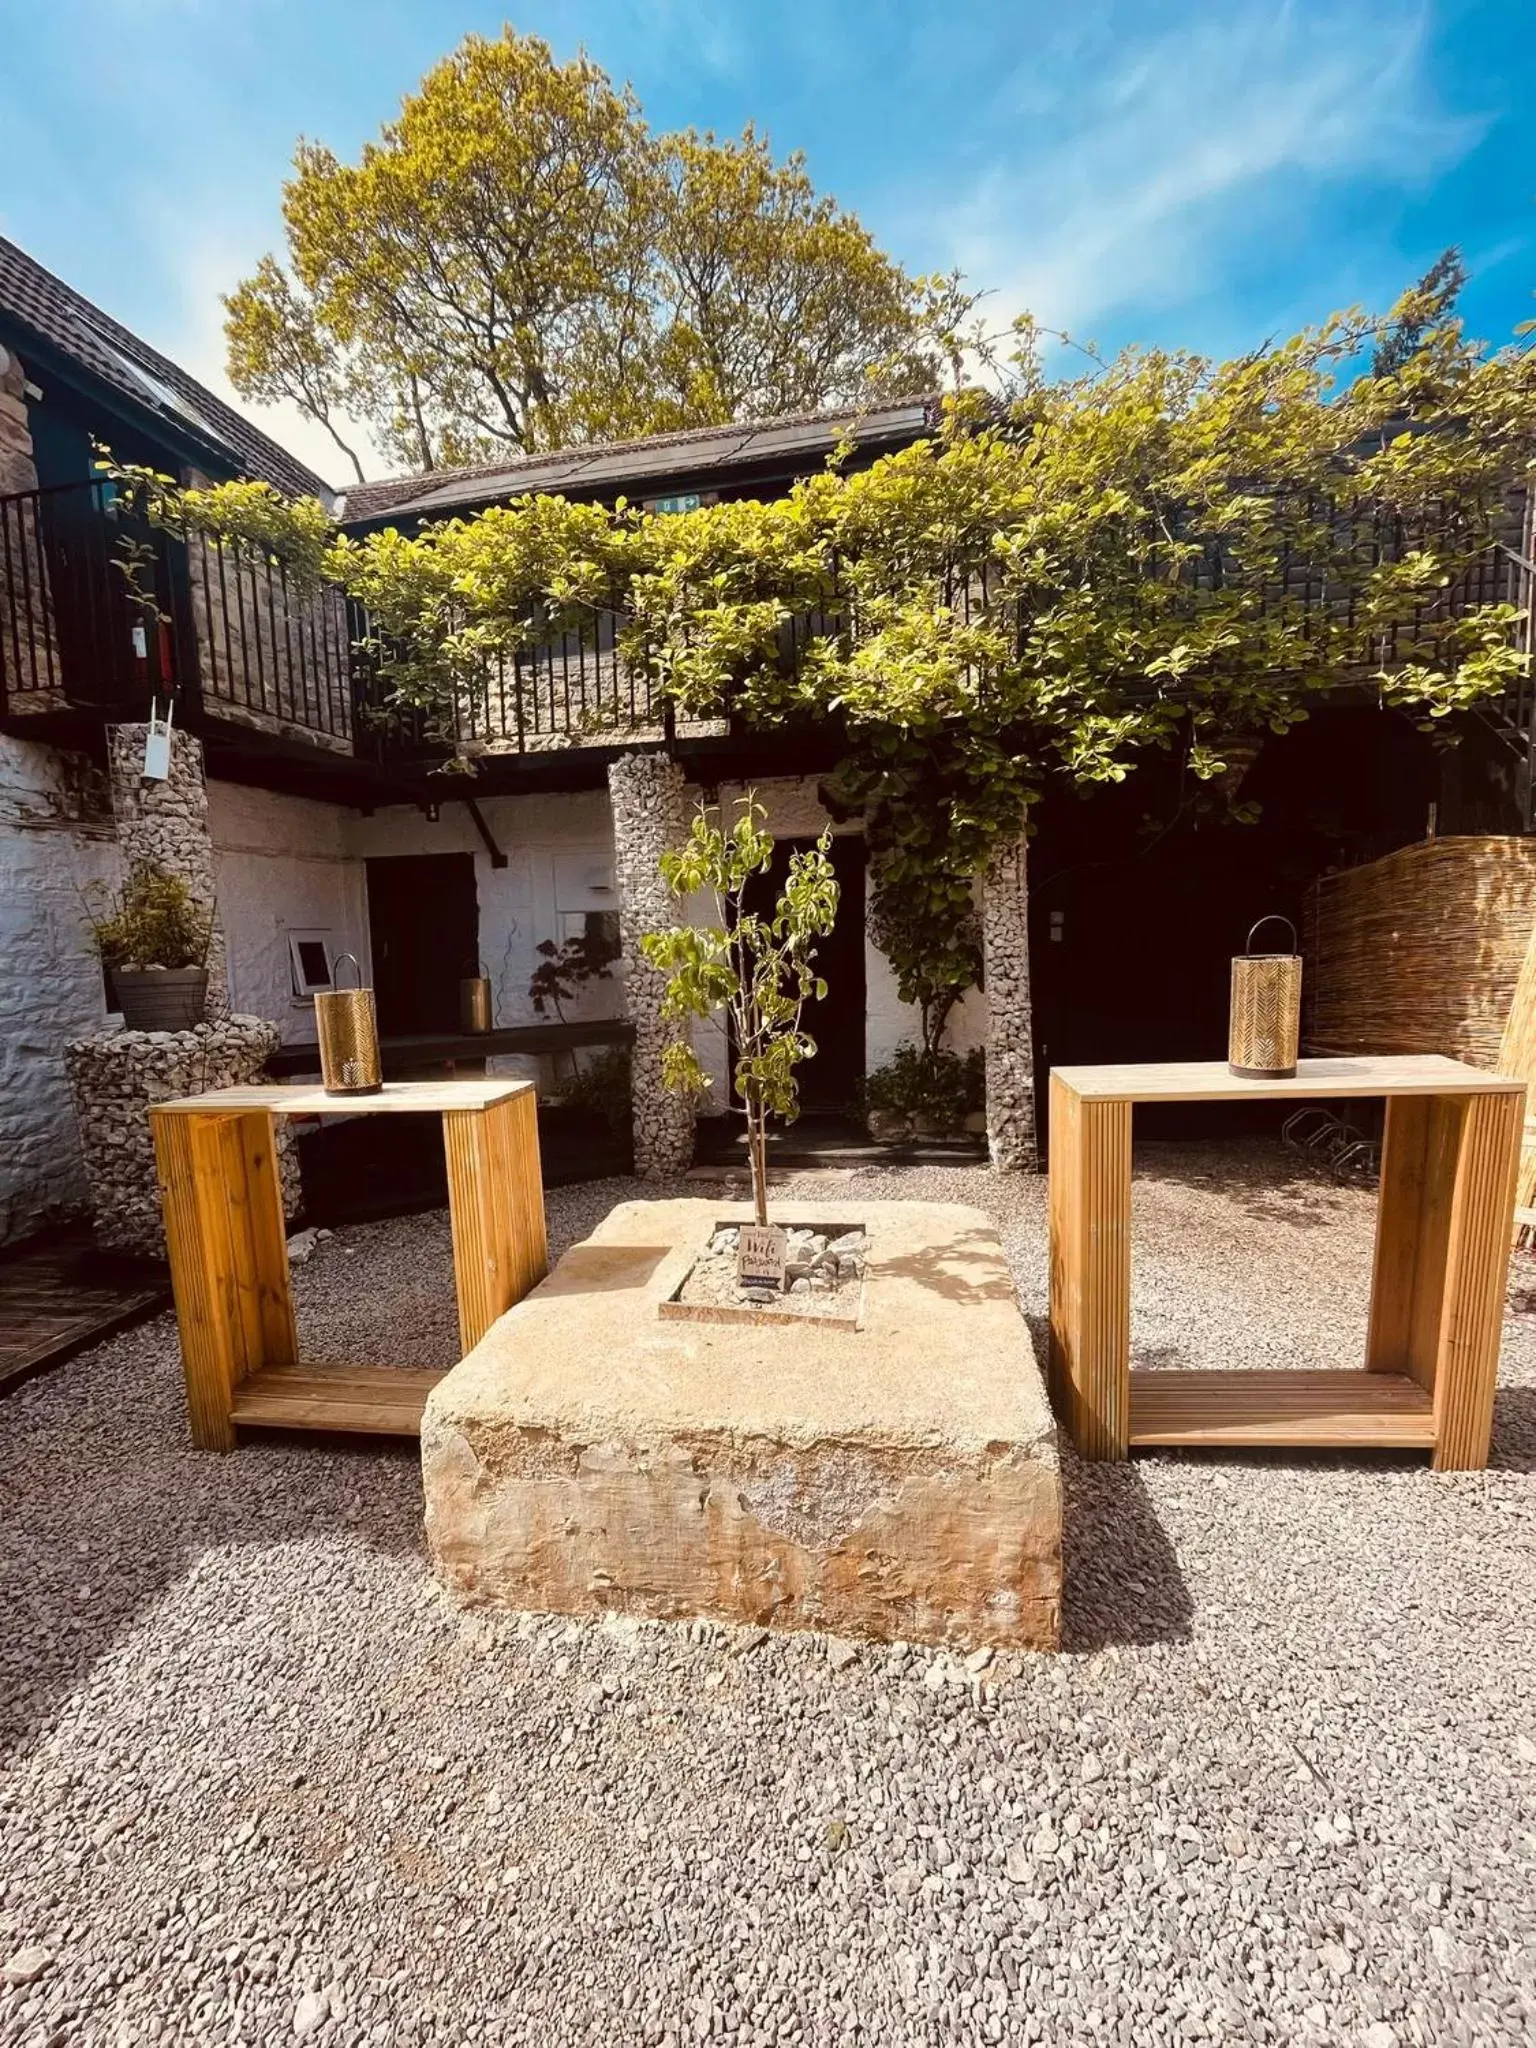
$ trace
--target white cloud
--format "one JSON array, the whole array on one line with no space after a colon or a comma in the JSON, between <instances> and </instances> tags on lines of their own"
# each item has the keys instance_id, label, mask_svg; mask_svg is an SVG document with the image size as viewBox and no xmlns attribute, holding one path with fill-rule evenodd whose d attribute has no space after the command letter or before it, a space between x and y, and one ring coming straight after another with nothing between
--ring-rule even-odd
<instances>
[{"instance_id":1,"label":"white cloud","mask_svg":"<svg viewBox=\"0 0 1536 2048\"><path fill-rule=\"evenodd\" d=\"M997 285L993 318L1028 310L1049 325L1080 333L1126 309L1158 308L1221 286L1271 227L1294 233L1319 186L1360 178L1398 189L1422 185L1473 147L1488 123L1440 109L1428 73L1423 16L1377 0L1338 0L1323 19L1261 0L1235 0L1205 24L1187 20L1147 40L1069 29L1002 89L992 116L1009 140L941 225L955 261L976 281Z\"/></svg>"}]
</instances>

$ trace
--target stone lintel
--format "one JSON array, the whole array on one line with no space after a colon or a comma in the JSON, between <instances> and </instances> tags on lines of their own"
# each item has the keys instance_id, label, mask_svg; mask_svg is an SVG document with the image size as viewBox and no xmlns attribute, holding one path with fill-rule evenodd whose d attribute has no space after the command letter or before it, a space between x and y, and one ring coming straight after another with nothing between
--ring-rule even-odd
<instances>
[{"instance_id":1,"label":"stone lintel","mask_svg":"<svg viewBox=\"0 0 1536 2048\"><path fill-rule=\"evenodd\" d=\"M862 1330L663 1321L658 1312L717 1222L751 1219L747 1204L692 1200L624 1203L440 1382L428 1400L421 1437L429 1545L439 1577L462 1599L519 1608L713 1619L925 1642L1055 1649L1059 1636L1061 1506L1055 1428L1000 1244L985 1213L959 1205L807 1200L815 1221L871 1231Z\"/></svg>"}]
</instances>

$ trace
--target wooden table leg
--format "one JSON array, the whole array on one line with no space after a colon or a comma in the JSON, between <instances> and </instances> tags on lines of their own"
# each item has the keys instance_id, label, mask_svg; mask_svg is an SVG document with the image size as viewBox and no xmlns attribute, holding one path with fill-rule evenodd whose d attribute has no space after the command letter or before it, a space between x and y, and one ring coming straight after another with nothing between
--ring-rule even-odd
<instances>
[{"instance_id":1,"label":"wooden table leg","mask_svg":"<svg viewBox=\"0 0 1536 2048\"><path fill-rule=\"evenodd\" d=\"M1050 1370L1052 1394L1082 1457L1096 1461L1122 1459L1128 1455L1130 1420L1129 1340L1130 1266L1131 1105L1128 1101L1084 1100L1053 1075L1051 1083L1049 1166L1051 1258L1051 1317Z\"/></svg>"},{"instance_id":2,"label":"wooden table leg","mask_svg":"<svg viewBox=\"0 0 1536 2048\"><path fill-rule=\"evenodd\" d=\"M268 1367L292 1366L297 1357L273 1119L267 1111L197 1115L152 1112L151 1116L193 1440L201 1448L232 1450L236 1440L230 1412L234 1389L247 1375Z\"/></svg>"},{"instance_id":3,"label":"wooden table leg","mask_svg":"<svg viewBox=\"0 0 1536 2048\"><path fill-rule=\"evenodd\" d=\"M1479 1094L1469 1100L1461 1136L1450 1225L1444 1300L1434 1390L1435 1444L1433 1463L1436 1470L1481 1469L1488 1462L1524 1110L1524 1091L1505 1095Z\"/></svg>"},{"instance_id":4,"label":"wooden table leg","mask_svg":"<svg viewBox=\"0 0 1536 2048\"><path fill-rule=\"evenodd\" d=\"M547 1240L534 1092L529 1090L480 1110L446 1111L443 1117L461 1344L466 1354L505 1310L524 1297L548 1272Z\"/></svg>"},{"instance_id":5,"label":"wooden table leg","mask_svg":"<svg viewBox=\"0 0 1536 2048\"><path fill-rule=\"evenodd\" d=\"M1434 1403L1435 1468L1480 1469L1487 1462L1500 1343L1509 1242L1524 1106L1519 1094L1388 1099L1366 1365L1370 1371L1407 1374L1430 1394Z\"/></svg>"},{"instance_id":6,"label":"wooden table leg","mask_svg":"<svg viewBox=\"0 0 1536 2048\"><path fill-rule=\"evenodd\" d=\"M1387 1099L1376 1231L1373 1276L1365 1364L1368 1371L1408 1375L1432 1396L1436 1382L1453 1202L1469 1098L1416 1096Z\"/></svg>"}]
</instances>

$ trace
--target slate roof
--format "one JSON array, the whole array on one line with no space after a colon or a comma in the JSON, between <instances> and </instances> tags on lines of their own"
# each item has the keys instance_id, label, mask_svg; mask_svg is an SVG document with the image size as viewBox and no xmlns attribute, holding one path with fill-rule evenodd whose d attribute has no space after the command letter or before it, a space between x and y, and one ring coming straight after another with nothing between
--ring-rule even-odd
<instances>
[{"instance_id":1,"label":"slate roof","mask_svg":"<svg viewBox=\"0 0 1536 2048\"><path fill-rule=\"evenodd\" d=\"M200 442L237 474L268 482L288 496L317 495L329 504L335 493L320 477L190 375L87 300L8 239L0 235L0 319L33 336L141 410L175 428L178 436ZM25 361L25 339L19 347Z\"/></svg>"},{"instance_id":2,"label":"slate roof","mask_svg":"<svg viewBox=\"0 0 1536 2048\"><path fill-rule=\"evenodd\" d=\"M590 443L553 452L348 486L337 512L348 523L376 519L386 512L417 517L446 517L456 511L528 493L567 493L584 497L614 494L638 483L686 482L704 488L730 484L734 475L764 467L802 475L816 469L848 431L856 445L874 454L886 446L903 446L920 437L933 424L937 400L921 398L890 405L806 413L617 442Z\"/></svg>"}]
</instances>

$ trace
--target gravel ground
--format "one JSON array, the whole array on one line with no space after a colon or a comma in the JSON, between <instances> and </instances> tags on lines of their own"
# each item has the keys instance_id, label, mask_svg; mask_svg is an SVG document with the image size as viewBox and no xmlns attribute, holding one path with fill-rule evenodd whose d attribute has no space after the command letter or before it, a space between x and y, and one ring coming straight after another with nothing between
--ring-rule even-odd
<instances>
[{"instance_id":1,"label":"gravel ground","mask_svg":"<svg viewBox=\"0 0 1536 2048\"><path fill-rule=\"evenodd\" d=\"M413 1450L273 1439L221 1460L186 1448L173 1322L162 1316L0 1402L0 2044L288 2042L331 2044L1017 2042L1519 2043L1536 2029L1536 1266L1523 1260L1507 1335L1492 1471L1433 1478L1415 1458L1159 1456L1085 1470L1067 1454L1067 1652L968 1669L944 1657L745 1632L457 1615L425 1576ZM1138 1159L1135 1342L1142 1360L1350 1362L1360 1346L1370 1198L1301 1177L1275 1152L1153 1147ZM306 1343L316 1356L452 1358L446 1220L434 1216L338 1232L295 1277ZM798 1193L969 1199L999 1215L1030 1317L1044 1316L1043 1187L954 1169L796 1177ZM603 1182L550 1195L556 1244L579 1237L634 1184Z\"/></svg>"}]
</instances>

